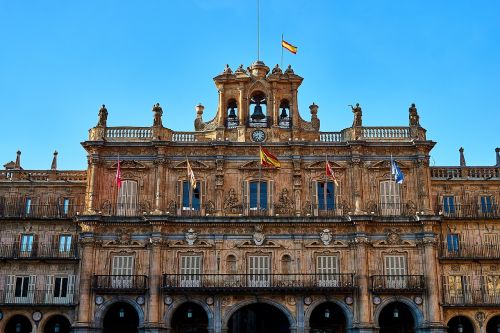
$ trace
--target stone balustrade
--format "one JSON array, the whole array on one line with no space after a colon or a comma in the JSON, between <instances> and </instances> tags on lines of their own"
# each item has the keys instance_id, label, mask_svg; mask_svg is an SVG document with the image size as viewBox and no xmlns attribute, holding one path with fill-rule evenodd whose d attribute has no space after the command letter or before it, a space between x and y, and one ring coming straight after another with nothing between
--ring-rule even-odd
<instances>
[{"instance_id":1,"label":"stone balustrade","mask_svg":"<svg viewBox=\"0 0 500 333\"><path fill-rule=\"evenodd\" d=\"M444 179L448 180L455 179L500 179L500 168L496 167L430 167L431 175L432 179Z\"/></svg>"},{"instance_id":2,"label":"stone balustrade","mask_svg":"<svg viewBox=\"0 0 500 333\"><path fill-rule=\"evenodd\" d=\"M362 127L362 139L367 140L403 140L403 141L411 139L410 132L410 127Z\"/></svg>"},{"instance_id":3,"label":"stone balustrade","mask_svg":"<svg viewBox=\"0 0 500 333\"><path fill-rule=\"evenodd\" d=\"M112 140L117 139L121 140L125 139L140 140L150 140L152 137L152 128L148 127L116 127L112 128L106 128L105 138L108 140Z\"/></svg>"}]
</instances>

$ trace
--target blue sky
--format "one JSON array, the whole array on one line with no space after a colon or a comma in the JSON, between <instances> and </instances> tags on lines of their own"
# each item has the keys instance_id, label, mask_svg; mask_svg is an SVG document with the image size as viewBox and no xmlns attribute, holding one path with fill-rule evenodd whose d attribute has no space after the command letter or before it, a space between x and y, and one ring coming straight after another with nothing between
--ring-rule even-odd
<instances>
[{"instance_id":1,"label":"blue sky","mask_svg":"<svg viewBox=\"0 0 500 333\"><path fill-rule=\"evenodd\" d=\"M152 122L152 105L158 101L164 109L163 125L176 130L193 130L194 107L199 101L206 106L204 119L211 119L217 107L217 93L212 78L220 73L227 62L234 70L240 63L249 66L256 58L256 0L114 1L110 0L62 1L46 0L28 1L0 0L0 108L2 123L0 150L0 164L14 159L18 148L22 151L22 166L27 169L49 169L53 151L59 150L59 169L85 169L87 156L79 144L86 139L88 129L96 124L99 106L105 102L109 111L108 126L149 126ZM280 62L282 32L285 39L299 48L297 56L285 52L284 64L289 64L305 79L299 91L299 109L304 118L309 119L309 104L318 103L322 131L338 131L352 124L352 114L347 105L359 102L363 108L363 123L367 126L405 126L408 122L408 107L414 101L429 138L438 142L432 153L432 165L457 165L459 161L458 148L463 145L468 165L495 165L494 148L500 146L500 2L496 0L404 0L355 1L319 0L261 0L261 60L271 67Z\"/></svg>"}]
</instances>

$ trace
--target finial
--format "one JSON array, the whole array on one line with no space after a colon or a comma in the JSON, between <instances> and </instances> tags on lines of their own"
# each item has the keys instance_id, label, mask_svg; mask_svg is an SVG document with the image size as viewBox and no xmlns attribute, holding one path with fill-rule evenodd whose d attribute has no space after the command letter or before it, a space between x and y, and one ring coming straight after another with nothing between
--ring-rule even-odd
<instances>
[{"instance_id":1,"label":"finial","mask_svg":"<svg viewBox=\"0 0 500 333\"><path fill-rule=\"evenodd\" d=\"M159 103L155 103L157 104L154 104L152 110L154 114L154 119L153 126L157 126L161 127L162 125L162 117L163 111Z\"/></svg>"},{"instance_id":2,"label":"finial","mask_svg":"<svg viewBox=\"0 0 500 333\"><path fill-rule=\"evenodd\" d=\"M285 69L285 74L293 74L294 72L291 65L289 64L286 70Z\"/></svg>"},{"instance_id":3,"label":"finial","mask_svg":"<svg viewBox=\"0 0 500 333\"><path fill-rule=\"evenodd\" d=\"M313 116L317 114L319 106L317 105L314 102L309 106L310 110L312 116L313 114Z\"/></svg>"},{"instance_id":4,"label":"finial","mask_svg":"<svg viewBox=\"0 0 500 333\"><path fill-rule=\"evenodd\" d=\"M496 166L499 167L500 167L500 148L497 147L495 150L496 154Z\"/></svg>"},{"instance_id":5,"label":"finial","mask_svg":"<svg viewBox=\"0 0 500 333\"><path fill-rule=\"evenodd\" d=\"M197 115L201 117L203 113L204 109L204 106L200 103L198 103L195 107L195 109L197 113Z\"/></svg>"},{"instance_id":6,"label":"finial","mask_svg":"<svg viewBox=\"0 0 500 333\"><path fill-rule=\"evenodd\" d=\"M460 154L460 165L461 167L465 167L466 165L466 161L464 155L464 148L462 147L461 146L459 150Z\"/></svg>"},{"instance_id":7,"label":"finial","mask_svg":"<svg viewBox=\"0 0 500 333\"><path fill-rule=\"evenodd\" d=\"M420 126L419 121L419 117L415 103L412 103L409 109L409 125L412 126Z\"/></svg>"},{"instance_id":8,"label":"finial","mask_svg":"<svg viewBox=\"0 0 500 333\"><path fill-rule=\"evenodd\" d=\"M57 158L58 152L56 151L54 151L53 155L53 159L51 165L51 170L57 170Z\"/></svg>"},{"instance_id":9,"label":"finial","mask_svg":"<svg viewBox=\"0 0 500 333\"><path fill-rule=\"evenodd\" d=\"M106 127L108 112L104 104L102 104L102 106L99 111L98 116L98 122L97 126L100 127Z\"/></svg>"},{"instance_id":10,"label":"finial","mask_svg":"<svg viewBox=\"0 0 500 333\"><path fill-rule=\"evenodd\" d=\"M21 169L20 160L21 156L21 152L19 149L16 154L16 159L14 168L17 169Z\"/></svg>"},{"instance_id":11,"label":"finial","mask_svg":"<svg viewBox=\"0 0 500 333\"><path fill-rule=\"evenodd\" d=\"M224 69L223 74L232 74L232 71L228 64L227 63Z\"/></svg>"}]
</instances>

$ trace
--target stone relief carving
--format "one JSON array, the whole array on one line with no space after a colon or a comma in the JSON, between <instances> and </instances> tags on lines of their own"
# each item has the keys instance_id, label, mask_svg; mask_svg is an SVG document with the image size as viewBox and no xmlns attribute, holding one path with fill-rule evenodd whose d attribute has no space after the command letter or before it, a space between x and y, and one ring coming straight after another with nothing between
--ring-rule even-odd
<instances>
[{"instance_id":1,"label":"stone relief carving","mask_svg":"<svg viewBox=\"0 0 500 333\"><path fill-rule=\"evenodd\" d=\"M214 214L216 211L215 205L213 201L209 200L205 205L205 213L208 214Z\"/></svg>"},{"instance_id":2,"label":"stone relief carving","mask_svg":"<svg viewBox=\"0 0 500 333\"><path fill-rule=\"evenodd\" d=\"M256 226L255 227L255 232L254 230L253 238L254 244L259 246L263 244L265 240L265 236L263 232L263 227L259 225L258 225Z\"/></svg>"},{"instance_id":3,"label":"stone relief carving","mask_svg":"<svg viewBox=\"0 0 500 333\"><path fill-rule=\"evenodd\" d=\"M189 246L190 245L194 245L198 237L198 235L191 227L185 234L185 239Z\"/></svg>"},{"instance_id":4,"label":"stone relief carving","mask_svg":"<svg viewBox=\"0 0 500 333\"><path fill-rule=\"evenodd\" d=\"M333 238L332 232L328 229L324 229L319 235L320 235L320 238L324 245L329 245Z\"/></svg>"},{"instance_id":5,"label":"stone relief carving","mask_svg":"<svg viewBox=\"0 0 500 333\"><path fill-rule=\"evenodd\" d=\"M175 201L172 200L168 203L167 208L167 212L171 214L175 213L176 211L176 205Z\"/></svg>"},{"instance_id":6,"label":"stone relief carving","mask_svg":"<svg viewBox=\"0 0 500 333\"><path fill-rule=\"evenodd\" d=\"M238 198L234 189L235 188L231 188L225 198L224 197L223 208L224 212L225 212L233 214L237 214L242 213L242 205L239 203Z\"/></svg>"},{"instance_id":7,"label":"stone relief carving","mask_svg":"<svg viewBox=\"0 0 500 333\"><path fill-rule=\"evenodd\" d=\"M278 214L287 214L292 213L293 209L293 200L289 197L289 193L288 189L284 188L281 192L280 194L278 203L275 204L275 212Z\"/></svg>"}]
</instances>

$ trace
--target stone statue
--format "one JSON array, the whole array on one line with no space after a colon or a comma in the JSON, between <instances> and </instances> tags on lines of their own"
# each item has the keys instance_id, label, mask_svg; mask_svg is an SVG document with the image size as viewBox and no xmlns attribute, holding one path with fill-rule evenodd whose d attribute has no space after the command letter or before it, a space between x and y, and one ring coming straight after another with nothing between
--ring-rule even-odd
<instances>
[{"instance_id":1,"label":"stone statue","mask_svg":"<svg viewBox=\"0 0 500 333\"><path fill-rule=\"evenodd\" d=\"M355 107L351 106L353 105L348 105L351 107L352 111L354 114L354 118L353 122L352 127L357 127L362 126L362 110L358 103L357 102Z\"/></svg>"},{"instance_id":2,"label":"stone statue","mask_svg":"<svg viewBox=\"0 0 500 333\"><path fill-rule=\"evenodd\" d=\"M162 112L163 114L162 108L161 108L159 103L156 103L153 107L152 111L154 112L154 121L153 126L162 126Z\"/></svg>"},{"instance_id":3,"label":"stone statue","mask_svg":"<svg viewBox=\"0 0 500 333\"><path fill-rule=\"evenodd\" d=\"M409 109L409 125L412 126L420 126L419 121L419 116L417 112L417 109L414 103L412 103L410 108Z\"/></svg>"},{"instance_id":4,"label":"stone statue","mask_svg":"<svg viewBox=\"0 0 500 333\"><path fill-rule=\"evenodd\" d=\"M98 122L97 126L100 127L106 127L108 113L106 108L104 104L103 104L99 111L98 116Z\"/></svg>"}]
</instances>

